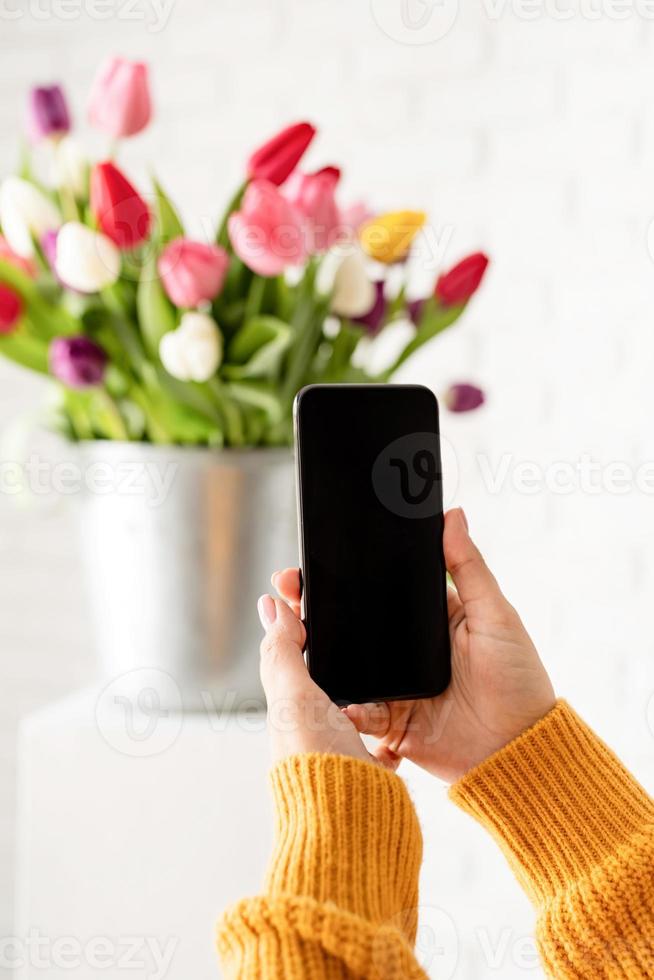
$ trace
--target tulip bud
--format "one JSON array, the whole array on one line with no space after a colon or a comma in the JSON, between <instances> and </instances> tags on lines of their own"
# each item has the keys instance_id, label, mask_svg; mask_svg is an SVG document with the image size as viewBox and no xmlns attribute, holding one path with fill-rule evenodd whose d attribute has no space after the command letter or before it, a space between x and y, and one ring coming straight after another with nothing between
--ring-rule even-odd
<instances>
[{"instance_id":1,"label":"tulip bud","mask_svg":"<svg viewBox=\"0 0 654 980\"><path fill-rule=\"evenodd\" d=\"M340 226L340 215L335 198L335 190L340 178L340 170L335 167L326 167L312 174L305 174L295 171L289 178L283 190L284 195L296 208L305 220L310 240L308 244L310 253L324 252L333 243L339 232Z\"/></svg>"},{"instance_id":2,"label":"tulip bud","mask_svg":"<svg viewBox=\"0 0 654 980\"><path fill-rule=\"evenodd\" d=\"M158 270L168 297L177 307L195 307L204 302L213 300L221 291L229 263L228 255L221 247L197 242L182 238L176 238L165 248L158 260Z\"/></svg>"},{"instance_id":3,"label":"tulip bud","mask_svg":"<svg viewBox=\"0 0 654 980\"><path fill-rule=\"evenodd\" d=\"M151 106L147 66L143 63L130 62L121 58L111 58L101 66L93 84L89 105L89 119L92 125L103 131L114 139L131 136L143 130L151 119Z\"/></svg>"},{"instance_id":4,"label":"tulip bud","mask_svg":"<svg viewBox=\"0 0 654 980\"><path fill-rule=\"evenodd\" d=\"M419 299L409 300L406 304L406 309L410 319L414 324L418 324L422 315L425 302L425 298L417 298Z\"/></svg>"},{"instance_id":5,"label":"tulip bud","mask_svg":"<svg viewBox=\"0 0 654 980\"><path fill-rule=\"evenodd\" d=\"M84 388L97 385L102 382L107 362L107 356L104 350L97 344L85 336L80 335L73 337L58 337L51 342L49 350L49 364L51 373L60 381L71 388Z\"/></svg>"},{"instance_id":6,"label":"tulip bud","mask_svg":"<svg viewBox=\"0 0 654 980\"><path fill-rule=\"evenodd\" d=\"M39 239L48 230L60 227L61 220L58 210L51 201L30 182L14 176L5 178L0 188L0 221L5 239L14 253L25 258L31 258L35 253L33 239Z\"/></svg>"},{"instance_id":7,"label":"tulip bud","mask_svg":"<svg viewBox=\"0 0 654 980\"><path fill-rule=\"evenodd\" d=\"M31 138L36 141L45 137L65 135L70 129L70 115L63 90L58 84L47 87L35 87L30 94L30 109L28 121L28 132Z\"/></svg>"},{"instance_id":8,"label":"tulip bud","mask_svg":"<svg viewBox=\"0 0 654 980\"><path fill-rule=\"evenodd\" d=\"M247 166L247 173L250 180L261 179L269 181L276 185L282 184L295 168L315 135L316 131L312 125L306 122L302 122L290 126L281 131L250 155Z\"/></svg>"},{"instance_id":9,"label":"tulip bud","mask_svg":"<svg viewBox=\"0 0 654 980\"><path fill-rule=\"evenodd\" d=\"M58 142L55 151L53 173L54 184L56 188L69 190L77 199L84 198L87 192L88 174L88 162L78 142L70 136L66 136Z\"/></svg>"},{"instance_id":10,"label":"tulip bud","mask_svg":"<svg viewBox=\"0 0 654 980\"><path fill-rule=\"evenodd\" d=\"M0 283L0 335L8 335L12 333L18 324L23 312L23 304L21 298L15 291L5 284Z\"/></svg>"},{"instance_id":11,"label":"tulip bud","mask_svg":"<svg viewBox=\"0 0 654 980\"><path fill-rule=\"evenodd\" d=\"M480 388L468 383L458 383L450 386L444 396L445 403L449 410L456 413L461 413L473 410L481 406L485 401L485 397L484 393Z\"/></svg>"},{"instance_id":12,"label":"tulip bud","mask_svg":"<svg viewBox=\"0 0 654 980\"><path fill-rule=\"evenodd\" d=\"M365 252L376 261L387 264L403 261L407 256L412 243L416 235L424 224L426 216L423 212L409 211L391 212L379 216L364 224L360 231L360 242Z\"/></svg>"},{"instance_id":13,"label":"tulip bud","mask_svg":"<svg viewBox=\"0 0 654 980\"><path fill-rule=\"evenodd\" d=\"M445 306L449 306L467 302L477 289L482 279L490 259L483 252L476 252L464 259L456 265L448 272L440 276L435 286L435 297Z\"/></svg>"},{"instance_id":14,"label":"tulip bud","mask_svg":"<svg viewBox=\"0 0 654 980\"><path fill-rule=\"evenodd\" d=\"M212 377L221 363L223 346L222 335L215 321L208 314L197 312L187 312L182 316L179 328L165 334L161 340L159 350L161 360L167 372L172 376L182 381L190 381L203 382Z\"/></svg>"},{"instance_id":15,"label":"tulip bud","mask_svg":"<svg viewBox=\"0 0 654 980\"><path fill-rule=\"evenodd\" d=\"M348 318L362 316L369 312L375 302L377 293L374 283L369 279L362 255L357 251L346 255L342 260L336 271L334 278L331 302L331 311L336 315Z\"/></svg>"},{"instance_id":16,"label":"tulip bud","mask_svg":"<svg viewBox=\"0 0 654 980\"><path fill-rule=\"evenodd\" d=\"M55 272L61 282L72 289L85 293L93 293L109 286L116 282L120 274L121 261L120 254L111 240L104 235L93 230L78 222L68 222L60 229L56 242L56 251Z\"/></svg>"},{"instance_id":17,"label":"tulip bud","mask_svg":"<svg viewBox=\"0 0 654 980\"><path fill-rule=\"evenodd\" d=\"M351 317L352 321L365 327L370 334L374 334L378 332L383 322L386 313L387 303L385 296L385 283L382 281L378 281L373 284L375 291L375 299L372 307L365 315Z\"/></svg>"},{"instance_id":18,"label":"tulip bud","mask_svg":"<svg viewBox=\"0 0 654 980\"><path fill-rule=\"evenodd\" d=\"M148 239L151 226L151 217L148 207L136 190L115 165L109 161L95 165L91 177L90 206L101 231L115 243L121 250L130 250Z\"/></svg>"},{"instance_id":19,"label":"tulip bud","mask_svg":"<svg viewBox=\"0 0 654 980\"><path fill-rule=\"evenodd\" d=\"M266 277L280 275L287 266L301 264L307 257L307 242L301 215L282 195L275 185L265 180L256 180L249 184L243 197L240 210L232 213L228 220L228 230L233 249L239 258L256 273Z\"/></svg>"}]
</instances>

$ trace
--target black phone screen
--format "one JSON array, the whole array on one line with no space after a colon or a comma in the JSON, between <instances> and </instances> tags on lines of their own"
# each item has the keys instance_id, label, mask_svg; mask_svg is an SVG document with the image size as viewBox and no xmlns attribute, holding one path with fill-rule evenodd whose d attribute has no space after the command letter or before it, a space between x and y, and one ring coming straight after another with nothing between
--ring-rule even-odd
<instances>
[{"instance_id":1,"label":"black phone screen","mask_svg":"<svg viewBox=\"0 0 654 980\"><path fill-rule=\"evenodd\" d=\"M450 654L442 538L443 530L442 483L437 401L431 390L418 386L390 385L316 385L303 389L296 401L295 422L303 586L303 605L307 631L307 663L311 676L337 704L425 697L443 692L450 680Z\"/></svg>"}]
</instances>

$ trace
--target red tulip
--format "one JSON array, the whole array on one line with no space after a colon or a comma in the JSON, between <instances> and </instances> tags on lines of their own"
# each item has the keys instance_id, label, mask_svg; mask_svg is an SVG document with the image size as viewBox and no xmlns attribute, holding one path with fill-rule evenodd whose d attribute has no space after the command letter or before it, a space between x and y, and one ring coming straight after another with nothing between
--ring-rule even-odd
<instances>
[{"instance_id":1,"label":"red tulip","mask_svg":"<svg viewBox=\"0 0 654 980\"><path fill-rule=\"evenodd\" d=\"M23 309L23 304L20 296L12 289L4 284L0 283L0 335L7 335L12 333L16 327L22 315Z\"/></svg>"},{"instance_id":2,"label":"red tulip","mask_svg":"<svg viewBox=\"0 0 654 980\"><path fill-rule=\"evenodd\" d=\"M316 132L315 128L309 123L302 122L287 127L252 153L247 163L247 174L249 179L264 179L276 185L282 184L295 168L312 140Z\"/></svg>"},{"instance_id":3,"label":"red tulip","mask_svg":"<svg viewBox=\"0 0 654 980\"><path fill-rule=\"evenodd\" d=\"M101 231L122 250L132 249L146 240L150 234L151 224L151 216L147 205L132 185L113 163L106 162L95 165L92 172L90 198L91 209Z\"/></svg>"},{"instance_id":4,"label":"red tulip","mask_svg":"<svg viewBox=\"0 0 654 980\"><path fill-rule=\"evenodd\" d=\"M476 252L464 259L447 272L439 277L435 289L435 297L445 306L450 306L466 302L476 291L482 279L489 261L488 257L482 252Z\"/></svg>"}]
</instances>

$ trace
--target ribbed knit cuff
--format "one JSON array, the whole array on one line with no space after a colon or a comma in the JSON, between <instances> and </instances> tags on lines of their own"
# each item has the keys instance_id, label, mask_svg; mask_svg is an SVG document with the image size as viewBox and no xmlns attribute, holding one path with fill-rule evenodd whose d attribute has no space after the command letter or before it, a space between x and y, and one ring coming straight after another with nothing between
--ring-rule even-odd
<instances>
[{"instance_id":1,"label":"ribbed knit cuff","mask_svg":"<svg viewBox=\"0 0 654 980\"><path fill-rule=\"evenodd\" d=\"M287 758L273 769L271 778L277 816L276 843L268 874L267 891L269 896L287 895L306 896L321 902L330 902L373 923L386 923L399 916L405 919L397 924L406 934L414 933L419 869L422 852L422 839L414 808L404 783L397 775L371 763L344 756L311 753Z\"/></svg>"},{"instance_id":2,"label":"ribbed knit cuff","mask_svg":"<svg viewBox=\"0 0 654 980\"><path fill-rule=\"evenodd\" d=\"M515 872L534 901L540 901L568 886L618 850L628 840L654 823L654 803L609 749L564 701L560 701L541 721L467 774L450 789L450 798L488 829L506 853Z\"/></svg>"}]
</instances>

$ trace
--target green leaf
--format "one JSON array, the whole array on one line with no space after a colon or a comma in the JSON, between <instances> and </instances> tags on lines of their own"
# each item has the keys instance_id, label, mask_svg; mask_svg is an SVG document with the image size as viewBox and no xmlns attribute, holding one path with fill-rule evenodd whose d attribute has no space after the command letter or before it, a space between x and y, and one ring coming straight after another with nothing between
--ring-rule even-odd
<instances>
[{"instance_id":1,"label":"green leaf","mask_svg":"<svg viewBox=\"0 0 654 980\"><path fill-rule=\"evenodd\" d=\"M167 297L157 273L155 255L150 255L143 268L137 291L136 303L138 320L142 336L148 353L153 357L158 359L159 344L163 336L176 327L176 317L174 308Z\"/></svg>"},{"instance_id":2,"label":"green leaf","mask_svg":"<svg viewBox=\"0 0 654 980\"><path fill-rule=\"evenodd\" d=\"M175 239L184 235L184 230L182 222L173 204L157 180L153 177L153 185L155 193L156 233L158 240L164 245Z\"/></svg>"},{"instance_id":3,"label":"green leaf","mask_svg":"<svg viewBox=\"0 0 654 980\"><path fill-rule=\"evenodd\" d=\"M48 346L42 340L26 335L21 329L10 335L0 336L0 353L16 363L31 370L46 374L49 374L48 359Z\"/></svg>"},{"instance_id":4,"label":"green leaf","mask_svg":"<svg viewBox=\"0 0 654 980\"><path fill-rule=\"evenodd\" d=\"M387 379L417 350L456 321L463 311L465 304L448 307L442 307L436 304L433 300L429 300L421 318L420 326L412 339L405 347L396 360L382 375L382 379Z\"/></svg>"},{"instance_id":5,"label":"green leaf","mask_svg":"<svg viewBox=\"0 0 654 980\"><path fill-rule=\"evenodd\" d=\"M292 341L292 329L287 323L271 316L258 316L251 319L238 331L229 344L226 361L222 370L224 377L231 380L273 376L277 371L283 355Z\"/></svg>"},{"instance_id":6,"label":"green leaf","mask_svg":"<svg viewBox=\"0 0 654 980\"><path fill-rule=\"evenodd\" d=\"M45 339L50 339L59 335L71 336L79 332L79 324L77 319L57 302L50 302L43 296L34 280L21 269L6 261L0 259L0 281L15 290L23 301L28 312L31 324L36 332Z\"/></svg>"},{"instance_id":7,"label":"green leaf","mask_svg":"<svg viewBox=\"0 0 654 980\"><path fill-rule=\"evenodd\" d=\"M346 373L351 370L351 359L355 349L364 333L364 329L344 321L341 325L340 330L332 342L332 349L328 360L321 375L322 380L329 382L335 382L342 381Z\"/></svg>"},{"instance_id":8,"label":"green leaf","mask_svg":"<svg viewBox=\"0 0 654 980\"><path fill-rule=\"evenodd\" d=\"M266 415L270 424L275 424L281 420L283 412L281 401L274 385L264 381L239 381L225 384L224 388L226 393L241 404L257 408L263 411Z\"/></svg>"}]
</instances>

